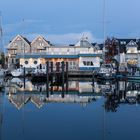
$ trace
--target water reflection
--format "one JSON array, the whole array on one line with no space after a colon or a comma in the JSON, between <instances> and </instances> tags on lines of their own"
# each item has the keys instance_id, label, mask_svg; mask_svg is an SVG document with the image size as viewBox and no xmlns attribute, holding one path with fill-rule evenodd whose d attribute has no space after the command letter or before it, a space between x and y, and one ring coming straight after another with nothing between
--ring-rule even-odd
<instances>
[{"instance_id":1,"label":"water reflection","mask_svg":"<svg viewBox=\"0 0 140 140\"><path fill-rule=\"evenodd\" d=\"M58 139L63 140L67 139L70 140L75 140L79 139L83 140L87 139L91 140L93 139L98 140L111 139L109 140L125 139L129 140L134 139L132 133L139 138L139 134L138 132L140 124L138 120L139 115L140 115L139 111L140 95L140 83L133 82L127 81L101 81L103 82L94 81L94 82L90 79L82 80L84 79L70 79L63 84L59 82L52 80L47 83L34 83L29 79L21 79L15 78L13 79L7 79L3 80L1 86L5 88L3 88L0 94L0 114L1 126L0 130L1 134L1 139L7 140L12 139L17 140L21 139L25 140L29 140L33 139L36 140L40 139L43 140L45 139L54 140Z\"/></svg>"},{"instance_id":2,"label":"water reflection","mask_svg":"<svg viewBox=\"0 0 140 140\"><path fill-rule=\"evenodd\" d=\"M82 105L82 106L86 106L89 103L93 101L95 101L100 97L100 93L98 94L93 94L93 87L92 82L88 82L72 81L66 82L64 85L60 86L59 83L35 83L33 84L30 80L26 79L25 81L22 79L15 78L7 81L8 84L6 88L6 93L10 102L18 109L20 109L26 104L29 102L31 102L37 106L35 107L41 108L44 104L53 103L78 103Z\"/></svg>"},{"instance_id":3,"label":"water reflection","mask_svg":"<svg viewBox=\"0 0 140 140\"><path fill-rule=\"evenodd\" d=\"M34 104L38 108L44 107L42 106L49 103L78 103L84 107L85 106L92 102L95 102L103 97L104 97L105 101L104 102L104 107L106 111L116 112L118 107L122 104L139 104L140 102L140 93L139 91L140 87L140 83L131 82L125 81L114 81L116 82L108 81L104 81L100 82L94 81L87 81L71 80L66 82L62 85L61 83L52 82L44 83L33 83L28 79L24 79L15 78L11 79L6 82L6 86L5 88L6 94L9 100L17 109L21 109L24 105L30 102Z\"/></svg>"}]
</instances>

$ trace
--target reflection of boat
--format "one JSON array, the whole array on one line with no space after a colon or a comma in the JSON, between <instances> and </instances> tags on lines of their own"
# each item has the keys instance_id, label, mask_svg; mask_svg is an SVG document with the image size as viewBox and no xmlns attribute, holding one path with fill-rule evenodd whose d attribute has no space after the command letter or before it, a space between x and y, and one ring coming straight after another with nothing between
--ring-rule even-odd
<instances>
[{"instance_id":1,"label":"reflection of boat","mask_svg":"<svg viewBox=\"0 0 140 140\"><path fill-rule=\"evenodd\" d=\"M13 78L11 81L11 83L22 83L22 80L18 78Z\"/></svg>"},{"instance_id":2,"label":"reflection of boat","mask_svg":"<svg viewBox=\"0 0 140 140\"><path fill-rule=\"evenodd\" d=\"M17 89L18 91L22 91L27 90L28 91L32 91L34 87L32 83L30 83L32 82L27 79L25 81L18 78L13 78L12 80L11 78L10 84L9 82L10 87ZM25 83L24 84L24 82L25 82Z\"/></svg>"},{"instance_id":3,"label":"reflection of boat","mask_svg":"<svg viewBox=\"0 0 140 140\"><path fill-rule=\"evenodd\" d=\"M24 70L21 68L11 71L12 76L17 77L22 76L24 74Z\"/></svg>"},{"instance_id":4,"label":"reflection of boat","mask_svg":"<svg viewBox=\"0 0 140 140\"><path fill-rule=\"evenodd\" d=\"M33 73L36 74L46 74L46 66L44 65L40 65L36 67Z\"/></svg>"},{"instance_id":5,"label":"reflection of boat","mask_svg":"<svg viewBox=\"0 0 140 140\"><path fill-rule=\"evenodd\" d=\"M110 79L114 79L116 75L116 71L111 64L102 64L100 69L96 76L98 79L105 79L109 80Z\"/></svg>"},{"instance_id":6,"label":"reflection of boat","mask_svg":"<svg viewBox=\"0 0 140 140\"><path fill-rule=\"evenodd\" d=\"M114 93L115 85L111 82L104 82L106 83L102 83L99 85L99 89L100 88L102 93L105 94L110 94Z\"/></svg>"},{"instance_id":7,"label":"reflection of boat","mask_svg":"<svg viewBox=\"0 0 140 140\"><path fill-rule=\"evenodd\" d=\"M137 101L137 95L138 95L137 91L128 91L126 95L126 101L131 104L135 104Z\"/></svg>"}]
</instances>

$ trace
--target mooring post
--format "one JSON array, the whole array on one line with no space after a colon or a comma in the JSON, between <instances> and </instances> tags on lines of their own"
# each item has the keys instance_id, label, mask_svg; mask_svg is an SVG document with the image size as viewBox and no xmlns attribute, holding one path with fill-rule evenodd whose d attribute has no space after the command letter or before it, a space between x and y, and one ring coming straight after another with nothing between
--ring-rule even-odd
<instances>
[{"instance_id":1,"label":"mooring post","mask_svg":"<svg viewBox=\"0 0 140 140\"><path fill-rule=\"evenodd\" d=\"M68 67L68 62L66 62L66 92L68 92L68 69L69 65Z\"/></svg>"},{"instance_id":2,"label":"mooring post","mask_svg":"<svg viewBox=\"0 0 140 140\"><path fill-rule=\"evenodd\" d=\"M65 65L63 60L61 68L62 70L62 82L64 83L65 70Z\"/></svg>"},{"instance_id":3,"label":"mooring post","mask_svg":"<svg viewBox=\"0 0 140 140\"><path fill-rule=\"evenodd\" d=\"M62 98L64 98L64 80L65 76L64 78L65 74L65 65L63 60L61 64L63 65L61 65L62 73Z\"/></svg>"},{"instance_id":4,"label":"mooring post","mask_svg":"<svg viewBox=\"0 0 140 140\"><path fill-rule=\"evenodd\" d=\"M47 99L49 96L49 61L47 61L46 64L46 87Z\"/></svg>"},{"instance_id":5,"label":"mooring post","mask_svg":"<svg viewBox=\"0 0 140 140\"><path fill-rule=\"evenodd\" d=\"M53 73L53 62L51 62L51 73Z\"/></svg>"},{"instance_id":6,"label":"mooring post","mask_svg":"<svg viewBox=\"0 0 140 140\"><path fill-rule=\"evenodd\" d=\"M68 73L69 67L68 69L69 66L67 61L66 63L66 79L68 79Z\"/></svg>"},{"instance_id":7,"label":"mooring post","mask_svg":"<svg viewBox=\"0 0 140 140\"><path fill-rule=\"evenodd\" d=\"M25 88L25 77L26 75L25 66L23 70L24 70L24 78L23 76L24 80L24 90Z\"/></svg>"}]
</instances>

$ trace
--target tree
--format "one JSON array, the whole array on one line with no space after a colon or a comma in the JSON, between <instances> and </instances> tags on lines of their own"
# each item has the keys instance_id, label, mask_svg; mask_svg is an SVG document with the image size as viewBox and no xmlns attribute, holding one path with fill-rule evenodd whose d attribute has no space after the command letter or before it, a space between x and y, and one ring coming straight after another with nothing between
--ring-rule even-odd
<instances>
[{"instance_id":1,"label":"tree","mask_svg":"<svg viewBox=\"0 0 140 140\"><path fill-rule=\"evenodd\" d=\"M114 59L114 56L118 55L119 53L118 41L114 38L107 38L107 40L105 42L105 62L107 63L111 63L112 59Z\"/></svg>"},{"instance_id":2,"label":"tree","mask_svg":"<svg viewBox=\"0 0 140 140\"><path fill-rule=\"evenodd\" d=\"M3 52L1 54L0 60L0 64L2 67L3 69L5 65L5 56Z\"/></svg>"}]
</instances>

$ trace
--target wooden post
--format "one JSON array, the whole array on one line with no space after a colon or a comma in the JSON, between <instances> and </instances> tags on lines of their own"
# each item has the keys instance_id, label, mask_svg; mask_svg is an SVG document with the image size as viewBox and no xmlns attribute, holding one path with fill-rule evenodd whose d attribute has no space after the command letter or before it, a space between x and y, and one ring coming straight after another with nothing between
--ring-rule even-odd
<instances>
[{"instance_id":1,"label":"wooden post","mask_svg":"<svg viewBox=\"0 0 140 140\"><path fill-rule=\"evenodd\" d=\"M68 62L66 62L66 90L68 93L68 85L69 87L68 82Z\"/></svg>"},{"instance_id":2,"label":"wooden post","mask_svg":"<svg viewBox=\"0 0 140 140\"><path fill-rule=\"evenodd\" d=\"M51 73L53 73L53 62L51 62Z\"/></svg>"},{"instance_id":3,"label":"wooden post","mask_svg":"<svg viewBox=\"0 0 140 140\"><path fill-rule=\"evenodd\" d=\"M62 98L64 98L64 83L65 73L64 69L65 71L65 65L63 60L61 64L63 65L61 65L62 73Z\"/></svg>"},{"instance_id":4,"label":"wooden post","mask_svg":"<svg viewBox=\"0 0 140 140\"><path fill-rule=\"evenodd\" d=\"M68 71L69 67L68 62L66 62L66 79L68 79Z\"/></svg>"},{"instance_id":5,"label":"wooden post","mask_svg":"<svg viewBox=\"0 0 140 140\"><path fill-rule=\"evenodd\" d=\"M46 87L47 99L49 96L49 61L47 61L46 64Z\"/></svg>"},{"instance_id":6,"label":"wooden post","mask_svg":"<svg viewBox=\"0 0 140 140\"><path fill-rule=\"evenodd\" d=\"M25 88L25 78L26 74L25 67L24 68L24 90Z\"/></svg>"}]
</instances>

